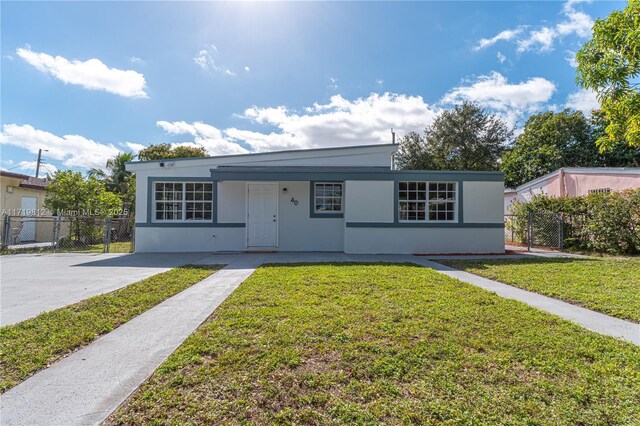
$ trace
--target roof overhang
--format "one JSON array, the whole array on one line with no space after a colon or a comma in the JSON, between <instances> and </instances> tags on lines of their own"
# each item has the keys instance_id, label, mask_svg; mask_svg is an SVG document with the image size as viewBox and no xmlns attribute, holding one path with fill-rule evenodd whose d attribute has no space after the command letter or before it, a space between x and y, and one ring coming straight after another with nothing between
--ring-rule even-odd
<instances>
[{"instance_id":1,"label":"roof overhang","mask_svg":"<svg viewBox=\"0 0 640 426\"><path fill-rule=\"evenodd\" d=\"M392 170L382 167L263 167L241 166L223 166L211 169L211 177L217 181L325 181L368 180L396 181L401 180L450 181L454 180L461 181L504 181L504 174L500 172L448 171L412 170Z\"/></svg>"}]
</instances>

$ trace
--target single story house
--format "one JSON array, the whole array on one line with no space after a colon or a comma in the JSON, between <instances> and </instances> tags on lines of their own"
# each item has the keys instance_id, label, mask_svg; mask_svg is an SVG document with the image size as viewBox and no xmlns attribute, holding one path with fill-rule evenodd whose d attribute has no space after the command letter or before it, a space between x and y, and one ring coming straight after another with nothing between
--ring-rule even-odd
<instances>
[{"instance_id":1,"label":"single story house","mask_svg":"<svg viewBox=\"0 0 640 426\"><path fill-rule=\"evenodd\" d=\"M45 231L38 229L35 221L28 217L41 216L50 216L50 212L44 209L45 190L49 182L45 179L37 178L23 174L0 170L0 204L2 207L2 214L10 216L22 216L26 218L18 222L14 228L9 230L10 234L9 242L14 243L26 241L36 241L40 233ZM4 229L0 226L0 240L3 236Z\"/></svg>"},{"instance_id":2,"label":"single story house","mask_svg":"<svg viewBox=\"0 0 640 426\"><path fill-rule=\"evenodd\" d=\"M502 198L504 181L502 172L432 171L393 170L392 158L399 145L387 144L218 156L214 157L131 162L126 167L136 175L136 252L301 251L326 251L354 253L504 253Z\"/></svg>"},{"instance_id":3,"label":"single story house","mask_svg":"<svg viewBox=\"0 0 640 426\"><path fill-rule=\"evenodd\" d=\"M521 185L514 189L504 189L504 214L508 213L509 206L516 200L523 202L530 200L534 195L543 194L556 197L575 196L581 196L593 193L606 193L620 191L625 189L640 188L640 168L611 168L597 167L591 168L568 167L559 169Z\"/></svg>"}]
</instances>

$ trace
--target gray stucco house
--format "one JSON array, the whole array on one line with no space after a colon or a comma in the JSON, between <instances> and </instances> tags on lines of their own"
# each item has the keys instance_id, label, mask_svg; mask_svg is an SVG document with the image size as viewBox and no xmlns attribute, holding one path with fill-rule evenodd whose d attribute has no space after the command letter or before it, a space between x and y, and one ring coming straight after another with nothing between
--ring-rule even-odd
<instances>
[{"instance_id":1,"label":"gray stucco house","mask_svg":"<svg viewBox=\"0 0 640 426\"><path fill-rule=\"evenodd\" d=\"M332 251L354 253L504 253L503 220L503 174L498 172L434 171L405 171L393 169L392 158L398 147L394 144L288 151L157 161L140 161L127 164L127 169L136 174L136 252L227 251L275 250L288 251Z\"/></svg>"}]
</instances>

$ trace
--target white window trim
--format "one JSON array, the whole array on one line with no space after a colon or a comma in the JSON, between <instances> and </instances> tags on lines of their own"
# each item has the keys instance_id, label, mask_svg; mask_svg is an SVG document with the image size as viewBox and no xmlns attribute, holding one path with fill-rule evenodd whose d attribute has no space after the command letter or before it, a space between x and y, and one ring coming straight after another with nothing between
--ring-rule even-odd
<instances>
[{"instance_id":1,"label":"white window trim","mask_svg":"<svg viewBox=\"0 0 640 426\"><path fill-rule=\"evenodd\" d=\"M399 223L458 223L459 221L458 217L459 201L459 183L456 181L424 181L408 180L406 181L398 181L397 218ZM410 201L408 200L400 200L399 195L399 184L402 182L407 182L426 183L425 217L425 220L417 220L400 219L400 203L403 201ZM453 183L455 186L455 198L453 214L454 220L429 220L429 203L428 194L429 190L428 188L430 183L438 184L439 183Z\"/></svg>"},{"instance_id":2,"label":"white window trim","mask_svg":"<svg viewBox=\"0 0 640 426\"><path fill-rule=\"evenodd\" d=\"M340 214L344 213L344 182L330 181L315 181L313 184L313 193L314 213L319 215L326 214ZM324 210L317 210L316 208L317 204L316 199L317 198L316 191L316 185L320 185L318 184L322 184L341 185L341 197L340 195L341 202L340 204L341 208L339 211L337 210L328 211Z\"/></svg>"},{"instance_id":3,"label":"white window trim","mask_svg":"<svg viewBox=\"0 0 640 426\"><path fill-rule=\"evenodd\" d=\"M174 223L208 223L213 222L215 205L214 204L214 193L213 182L212 185L212 201L207 201L203 200L202 202L210 202L212 207L211 215L212 215L211 219L186 219L187 210L186 209L186 188L187 184L194 184L198 183L202 184L206 184L211 182L193 181L181 181L152 181L152 214L151 218L153 223L165 223L169 224ZM156 218L157 208L157 202L163 202L163 200L159 201L156 200L156 192L155 187L157 183L170 184L182 184L182 191L181 210L183 219L178 220L176 219L171 220L159 219Z\"/></svg>"}]
</instances>

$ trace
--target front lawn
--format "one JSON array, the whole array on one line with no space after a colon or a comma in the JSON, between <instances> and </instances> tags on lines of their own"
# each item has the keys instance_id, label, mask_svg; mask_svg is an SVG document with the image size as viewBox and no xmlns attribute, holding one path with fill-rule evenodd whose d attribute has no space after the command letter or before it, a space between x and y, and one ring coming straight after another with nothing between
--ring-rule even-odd
<instances>
[{"instance_id":1,"label":"front lawn","mask_svg":"<svg viewBox=\"0 0 640 426\"><path fill-rule=\"evenodd\" d=\"M4 392L37 371L76 350L170 297L180 292L210 275L223 266L183 266L150 277L113 292L92 297L76 304L41 314L34 318L0 328L0 392Z\"/></svg>"},{"instance_id":2,"label":"front lawn","mask_svg":"<svg viewBox=\"0 0 640 426\"><path fill-rule=\"evenodd\" d=\"M640 347L594 333L556 317L453 279L426 268L410 265L328 264L261 267L231 295L199 329L107 420L106 424L426 424L633 424L640 416Z\"/></svg>"},{"instance_id":3,"label":"front lawn","mask_svg":"<svg viewBox=\"0 0 640 426\"><path fill-rule=\"evenodd\" d=\"M458 260L448 260L441 263L494 280L559 299L623 319L640 322L640 258L605 258L571 259L526 258L522 259Z\"/></svg>"}]
</instances>

